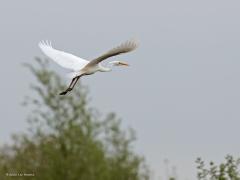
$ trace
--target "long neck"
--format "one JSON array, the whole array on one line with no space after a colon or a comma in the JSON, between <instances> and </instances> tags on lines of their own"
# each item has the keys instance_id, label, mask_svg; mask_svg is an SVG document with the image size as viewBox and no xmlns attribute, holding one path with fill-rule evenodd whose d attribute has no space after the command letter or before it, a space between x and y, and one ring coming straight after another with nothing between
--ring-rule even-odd
<instances>
[{"instance_id":1,"label":"long neck","mask_svg":"<svg viewBox=\"0 0 240 180\"><path fill-rule=\"evenodd\" d=\"M100 71L103 72L108 72L112 71L113 64L109 63L105 66L100 66Z\"/></svg>"}]
</instances>

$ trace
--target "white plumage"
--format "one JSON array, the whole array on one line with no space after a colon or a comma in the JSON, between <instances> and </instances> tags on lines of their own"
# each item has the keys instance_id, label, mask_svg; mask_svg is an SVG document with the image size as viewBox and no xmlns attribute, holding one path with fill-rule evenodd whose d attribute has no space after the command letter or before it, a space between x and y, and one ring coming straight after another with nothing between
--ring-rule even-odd
<instances>
[{"instance_id":1,"label":"white plumage","mask_svg":"<svg viewBox=\"0 0 240 180\"><path fill-rule=\"evenodd\" d=\"M105 67L100 64L102 61L110 57L125 53L132 51L136 49L138 45L136 41L135 40L131 40L124 43L119 46L108 51L102 55L97 58L93 59L92 61L88 61L86 60L66 52L54 49L51 44L50 42L46 41L47 42L41 41L39 44L40 49L42 50L44 54L61 66L65 68L69 69L72 71L68 76L72 77L73 78L71 83L68 88L68 89L61 93L60 94L60 95L64 95L69 91L71 91L77 82L80 77L85 75L89 75L93 74L97 72L107 72L111 71L111 67ZM109 66L128 66L128 64L124 62L118 61L113 61L109 63Z\"/></svg>"},{"instance_id":2,"label":"white plumage","mask_svg":"<svg viewBox=\"0 0 240 180\"><path fill-rule=\"evenodd\" d=\"M69 69L73 71L77 71L81 69L89 63L90 62L86 60L66 52L54 49L48 41L44 42L45 41L41 41L39 44L40 49L42 50L45 55L46 55L58 64L64 68L65 68Z\"/></svg>"}]
</instances>

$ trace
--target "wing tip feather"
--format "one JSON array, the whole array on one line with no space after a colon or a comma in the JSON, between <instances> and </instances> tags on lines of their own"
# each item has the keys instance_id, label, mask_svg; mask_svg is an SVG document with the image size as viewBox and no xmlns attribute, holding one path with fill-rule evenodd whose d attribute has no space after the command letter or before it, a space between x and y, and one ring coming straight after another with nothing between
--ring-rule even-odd
<instances>
[{"instance_id":1,"label":"wing tip feather","mask_svg":"<svg viewBox=\"0 0 240 180\"><path fill-rule=\"evenodd\" d=\"M124 48L125 47L129 53L130 50L131 51L132 51L138 48L140 43L138 42L140 41L136 38L132 38L126 41L126 42L119 46L122 46Z\"/></svg>"},{"instance_id":2,"label":"wing tip feather","mask_svg":"<svg viewBox=\"0 0 240 180\"><path fill-rule=\"evenodd\" d=\"M133 45L134 49L138 48L140 44L140 43L139 39L135 38L133 38L129 40L132 45Z\"/></svg>"},{"instance_id":3,"label":"wing tip feather","mask_svg":"<svg viewBox=\"0 0 240 180\"><path fill-rule=\"evenodd\" d=\"M45 47L46 49L46 47L53 48L51 42L52 41L45 40L41 40L38 44L38 45L41 49Z\"/></svg>"}]
</instances>

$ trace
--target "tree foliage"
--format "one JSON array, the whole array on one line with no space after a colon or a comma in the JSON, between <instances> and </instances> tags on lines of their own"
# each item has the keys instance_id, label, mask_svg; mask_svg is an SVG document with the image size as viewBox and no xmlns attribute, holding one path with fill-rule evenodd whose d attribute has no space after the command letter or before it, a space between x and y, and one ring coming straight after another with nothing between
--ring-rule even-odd
<instances>
[{"instance_id":1,"label":"tree foliage","mask_svg":"<svg viewBox=\"0 0 240 180\"><path fill-rule=\"evenodd\" d=\"M59 96L58 93L67 86L62 82L57 74L48 68L48 62L37 59L37 67L28 64L27 66L36 78L36 83L30 86L34 93L33 97L26 97L24 104L30 108L31 112L28 118L30 132L14 135L14 144L1 146L0 155L0 179L13 179L10 175L17 176L17 179L26 179L27 174L34 175L32 179L41 180L131 180L149 179L149 173L142 157L136 154L133 150L132 144L135 139L134 133L131 129L126 131L121 128L120 121L113 112L103 117L96 109L89 107L88 89L80 84L67 96Z\"/></svg>"},{"instance_id":2,"label":"tree foliage","mask_svg":"<svg viewBox=\"0 0 240 180\"><path fill-rule=\"evenodd\" d=\"M208 167L207 168L204 162L201 158L199 158L196 160L198 172L197 176L199 180L240 180L240 159L234 159L233 156L227 155L224 162L219 165L217 165L213 162L210 162Z\"/></svg>"}]
</instances>

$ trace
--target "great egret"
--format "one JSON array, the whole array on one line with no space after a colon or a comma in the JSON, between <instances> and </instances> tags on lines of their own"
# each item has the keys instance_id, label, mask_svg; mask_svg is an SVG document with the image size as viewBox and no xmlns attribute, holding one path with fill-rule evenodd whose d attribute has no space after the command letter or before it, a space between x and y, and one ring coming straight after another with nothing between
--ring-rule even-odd
<instances>
[{"instance_id":1,"label":"great egret","mask_svg":"<svg viewBox=\"0 0 240 180\"><path fill-rule=\"evenodd\" d=\"M60 51L53 48L50 42L46 41L47 42L41 41L39 44L40 49L42 50L44 54L61 66L65 68L69 69L73 72L69 73L69 75L72 79L72 80L68 88L64 91L59 94L61 95L65 95L65 94L73 89L80 77L93 74L99 71L100 72L108 72L112 70L111 67L114 66L128 66L128 64L124 62L118 61L112 61L108 63L108 66L102 66L101 63L104 60L110 57L129 52L134 50L138 47L138 43L134 40L129 40L114 48L97 58L92 60L93 61L88 61L86 60L66 52Z\"/></svg>"}]
</instances>

